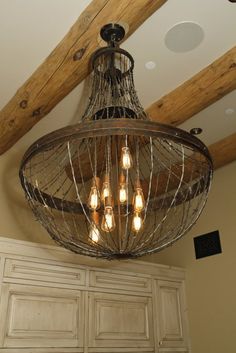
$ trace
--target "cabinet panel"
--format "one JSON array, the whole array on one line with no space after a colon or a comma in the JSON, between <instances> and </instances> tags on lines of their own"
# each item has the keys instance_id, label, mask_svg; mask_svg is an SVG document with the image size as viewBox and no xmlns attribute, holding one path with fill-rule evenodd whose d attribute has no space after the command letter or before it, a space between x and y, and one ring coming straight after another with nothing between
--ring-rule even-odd
<instances>
[{"instance_id":1,"label":"cabinet panel","mask_svg":"<svg viewBox=\"0 0 236 353\"><path fill-rule=\"evenodd\" d=\"M0 311L1 323L0 321L1 345L5 347L75 347L83 345L83 331L84 327L83 312L83 296L77 291L29 286L3 284L3 290Z\"/></svg>"},{"instance_id":2,"label":"cabinet panel","mask_svg":"<svg viewBox=\"0 0 236 353\"><path fill-rule=\"evenodd\" d=\"M54 283L77 285L85 285L85 270L77 267L62 266L58 264L40 263L36 262L19 260L15 259L6 259L4 271L4 277L8 279L22 279L39 281L48 282L50 286Z\"/></svg>"},{"instance_id":3,"label":"cabinet panel","mask_svg":"<svg viewBox=\"0 0 236 353\"><path fill-rule=\"evenodd\" d=\"M157 306L159 321L159 347L183 347L187 346L186 335L185 310L185 306L184 299L182 282L161 281L157 281Z\"/></svg>"},{"instance_id":4,"label":"cabinet panel","mask_svg":"<svg viewBox=\"0 0 236 353\"><path fill-rule=\"evenodd\" d=\"M125 295L93 293L89 293L89 347L153 347L152 311L152 303L150 298Z\"/></svg>"},{"instance_id":5,"label":"cabinet panel","mask_svg":"<svg viewBox=\"0 0 236 353\"><path fill-rule=\"evenodd\" d=\"M131 291L151 292L151 279L139 276L131 275L116 273L97 271L90 271L90 285L94 287L101 288L121 289Z\"/></svg>"}]
</instances>

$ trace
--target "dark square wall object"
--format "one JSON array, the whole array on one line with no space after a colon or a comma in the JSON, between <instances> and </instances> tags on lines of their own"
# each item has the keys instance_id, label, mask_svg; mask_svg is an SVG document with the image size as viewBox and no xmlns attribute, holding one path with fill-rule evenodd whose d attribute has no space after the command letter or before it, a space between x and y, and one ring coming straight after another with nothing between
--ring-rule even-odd
<instances>
[{"instance_id":1,"label":"dark square wall object","mask_svg":"<svg viewBox=\"0 0 236 353\"><path fill-rule=\"evenodd\" d=\"M219 230L195 237L194 238L194 244L196 259L197 259L213 255L218 254L222 252L220 240Z\"/></svg>"}]
</instances>

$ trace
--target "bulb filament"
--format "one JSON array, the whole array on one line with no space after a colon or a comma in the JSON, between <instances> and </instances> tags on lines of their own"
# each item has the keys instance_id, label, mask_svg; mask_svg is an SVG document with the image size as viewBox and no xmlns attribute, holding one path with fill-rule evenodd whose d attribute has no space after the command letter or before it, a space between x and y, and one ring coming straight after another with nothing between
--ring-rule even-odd
<instances>
[{"instance_id":1,"label":"bulb filament","mask_svg":"<svg viewBox=\"0 0 236 353\"><path fill-rule=\"evenodd\" d=\"M92 241L97 243L98 242L100 238L100 234L99 230L95 224L93 224L90 226L89 237Z\"/></svg>"},{"instance_id":2,"label":"bulb filament","mask_svg":"<svg viewBox=\"0 0 236 353\"><path fill-rule=\"evenodd\" d=\"M101 226L102 230L106 232L110 232L114 230L115 228L115 220L113 210L111 206L106 206L105 209L103 217Z\"/></svg>"},{"instance_id":3,"label":"bulb filament","mask_svg":"<svg viewBox=\"0 0 236 353\"><path fill-rule=\"evenodd\" d=\"M127 189L126 184L120 184L119 195L119 200L121 204L125 203L127 200Z\"/></svg>"},{"instance_id":4,"label":"bulb filament","mask_svg":"<svg viewBox=\"0 0 236 353\"><path fill-rule=\"evenodd\" d=\"M97 210L100 206L100 199L99 192L96 186L92 186L90 192L88 202L88 207L92 210Z\"/></svg>"},{"instance_id":5,"label":"bulb filament","mask_svg":"<svg viewBox=\"0 0 236 353\"><path fill-rule=\"evenodd\" d=\"M136 212L140 212L144 209L145 205L144 197L143 192L141 188L142 187L137 187L134 194L134 198L133 205L134 209Z\"/></svg>"},{"instance_id":6,"label":"bulb filament","mask_svg":"<svg viewBox=\"0 0 236 353\"><path fill-rule=\"evenodd\" d=\"M136 212L133 217L132 224L132 230L137 233L141 229L142 225L143 222L141 217L139 213L137 212Z\"/></svg>"},{"instance_id":7,"label":"bulb filament","mask_svg":"<svg viewBox=\"0 0 236 353\"><path fill-rule=\"evenodd\" d=\"M122 147L121 160L121 167L126 170L131 168L132 166L132 157L130 152L129 147L125 146L127 147Z\"/></svg>"},{"instance_id":8,"label":"bulb filament","mask_svg":"<svg viewBox=\"0 0 236 353\"><path fill-rule=\"evenodd\" d=\"M107 198L111 196L110 185L109 187L109 182L104 181L106 182L103 183L102 192L102 199L103 201Z\"/></svg>"}]
</instances>

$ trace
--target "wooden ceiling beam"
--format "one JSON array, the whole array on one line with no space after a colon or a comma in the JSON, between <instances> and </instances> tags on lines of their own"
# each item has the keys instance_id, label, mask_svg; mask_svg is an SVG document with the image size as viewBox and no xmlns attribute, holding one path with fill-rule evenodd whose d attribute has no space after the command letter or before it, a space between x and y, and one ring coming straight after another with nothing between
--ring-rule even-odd
<instances>
[{"instance_id":1,"label":"wooden ceiling beam","mask_svg":"<svg viewBox=\"0 0 236 353\"><path fill-rule=\"evenodd\" d=\"M42 118L77 85L88 75L88 64L90 56L98 46L98 30L104 23L113 22L123 22L129 26L128 36L134 32L145 20L167 0L137 0L133 1L123 0L93 0L81 15L65 37L44 62L23 85L0 113L0 155L6 151ZM180 124L236 88L236 47L234 47L221 57L173 91L151 105L147 110L152 120L175 125ZM213 157L215 168L220 167L236 159L236 135L234 134L208 147ZM82 55L79 60L73 61L75 53Z\"/></svg>"},{"instance_id":2,"label":"wooden ceiling beam","mask_svg":"<svg viewBox=\"0 0 236 353\"><path fill-rule=\"evenodd\" d=\"M233 134L213 144L208 147L212 158L213 162L214 169L217 169L226 165L236 160L236 133Z\"/></svg>"},{"instance_id":3,"label":"wooden ceiling beam","mask_svg":"<svg viewBox=\"0 0 236 353\"><path fill-rule=\"evenodd\" d=\"M132 34L136 29L160 7L168 0L93 0L83 12L65 37L26 82L21 86L13 97L2 110L0 113L0 154L4 153L12 146L40 120L46 115L89 74L89 60L93 52L98 48L99 44L98 40L100 28L105 24L112 22L123 23L128 29L126 34L126 38ZM76 54L76 60L74 60Z\"/></svg>"},{"instance_id":4,"label":"wooden ceiling beam","mask_svg":"<svg viewBox=\"0 0 236 353\"><path fill-rule=\"evenodd\" d=\"M213 103L215 102L236 88L236 46L202 70L190 79L178 87L174 90L152 104L147 110L151 120L161 122L166 124L179 125Z\"/></svg>"}]
</instances>

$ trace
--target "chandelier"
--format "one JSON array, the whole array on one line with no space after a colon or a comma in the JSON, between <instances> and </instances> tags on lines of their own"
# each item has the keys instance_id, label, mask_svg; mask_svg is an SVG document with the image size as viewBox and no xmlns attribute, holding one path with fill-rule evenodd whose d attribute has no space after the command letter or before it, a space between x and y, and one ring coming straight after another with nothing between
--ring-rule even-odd
<instances>
[{"instance_id":1,"label":"chandelier","mask_svg":"<svg viewBox=\"0 0 236 353\"><path fill-rule=\"evenodd\" d=\"M120 258L132 258L156 252L171 244L188 231L198 218L206 202L212 175L212 161L207 148L199 139L187 132L174 127L151 121L140 104L134 87L133 74L134 60L129 53L118 46L125 33L124 28L117 24L108 24L101 29L101 36L109 45L99 49L92 56L92 81L89 102L80 123L57 130L39 139L25 152L20 169L20 179L27 199L37 219L57 243L76 253L109 259Z\"/></svg>"}]
</instances>

